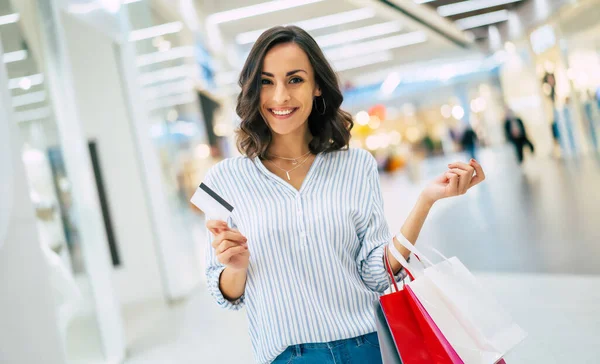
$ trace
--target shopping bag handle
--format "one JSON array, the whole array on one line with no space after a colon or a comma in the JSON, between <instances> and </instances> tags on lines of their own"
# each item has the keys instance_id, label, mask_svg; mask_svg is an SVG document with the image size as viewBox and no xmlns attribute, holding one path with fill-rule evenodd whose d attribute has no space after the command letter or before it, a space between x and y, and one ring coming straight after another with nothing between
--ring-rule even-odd
<instances>
[{"instance_id":1,"label":"shopping bag handle","mask_svg":"<svg viewBox=\"0 0 600 364\"><path fill-rule=\"evenodd\" d=\"M389 262L388 253L387 255L388 248L386 245L384 248L384 262L390 285L390 287L393 287L395 292L399 291L391 266Z\"/></svg>"},{"instance_id":2,"label":"shopping bag handle","mask_svg":"<svg viewBox=\"0 0 600 364\"><path fill-rule=\"evenodd\" d=\"M396 236L395 236L399 243L417 257L421 261L426 263L430 266L433 266L435 264L428 258L423 254L421 250L414 245L409 242L400 231ZM430 250L437 255L444 261L448 260L448 258L438 250L431 246L426 244L420 243L421 246ZM394 250L400 254L393 243L393 239L390 249L395 258Z\"/></svg>"},{"instance_id":3,"label":"shopping bag handle","mask_svg":"<svg viewBox=\"0 0 600 364\"><path fill-rule=\"evenodd\" d=\"M401 265L406 271L411 279L412 280L414 280L414 278L420 275L415 273L417 272L411 267L410 266L408 262L404 257L398 250L395 245L392 239L388 245L387 247L392 255ZM389 260L388 263L389 265Z\"/></svg>"}]
</instances>

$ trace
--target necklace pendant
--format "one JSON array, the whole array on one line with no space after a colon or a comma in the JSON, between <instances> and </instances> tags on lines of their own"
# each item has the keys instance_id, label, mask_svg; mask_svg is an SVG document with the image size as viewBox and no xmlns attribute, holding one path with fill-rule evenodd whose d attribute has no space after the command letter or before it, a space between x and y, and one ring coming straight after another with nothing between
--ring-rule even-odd
<instances>
[{"instance_id":1,"label":"necklace pendant","mask_svg":"<svg viewBox=\"0 0 600 364\"><path fill-rule=\"evenodd\" d=\"M292 165L297 165L298 163L298 161L294 159L292 162Z\"/></svg>"},{"instance_id":2,"label":"necklace pendant","mask_svg":"<svg viewBox=\"0 0 600 364\"><path fill-rule=\"evenodd\" d=\"M291 176L290 178L289 172L286 172L286 174L289 182L290 180L291 182Z\"/></svg>"}]
</instances>

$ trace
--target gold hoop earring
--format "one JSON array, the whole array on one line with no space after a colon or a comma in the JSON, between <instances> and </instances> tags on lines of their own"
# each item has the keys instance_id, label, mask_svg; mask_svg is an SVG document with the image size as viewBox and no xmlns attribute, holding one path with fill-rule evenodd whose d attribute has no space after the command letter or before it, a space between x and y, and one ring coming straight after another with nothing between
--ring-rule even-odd
<instances>
[{"instance_id":1,"label":"gold hoop earring","mask_svg":"<svg viewBox=\"0 0 600 364\"><path fill-rule=\"evenodd\" d=\"M324 97L322 97L323 105L323 111L319 111L317 107L316 100L317 99L315 96L314 101L314 107L320 115L325 115L326 109L326 105Z\"/></svg>"}]
</instances>

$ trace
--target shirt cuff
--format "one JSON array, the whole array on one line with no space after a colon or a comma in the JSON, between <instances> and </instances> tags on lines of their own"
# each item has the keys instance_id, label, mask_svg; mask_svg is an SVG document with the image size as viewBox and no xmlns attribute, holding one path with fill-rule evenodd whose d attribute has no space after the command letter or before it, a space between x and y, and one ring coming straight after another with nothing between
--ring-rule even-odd
<instances>
[{"instance_id":1,"label":"shirt cuff","mask_svg":"<svg viewBox=\"0 0 600 364\"><path fill-rule=\"evenodd\" d=\"M211 276L208 280L208 289L211 294L216 300L218 305L224 308L231 310L239 310L244 306L245 302L245 293L241 297L234 301L231 301L225 298L219 286L220 279L221 273L225 270L226 266L216 268L212 273Z\"/></svg>"}]
</instances>

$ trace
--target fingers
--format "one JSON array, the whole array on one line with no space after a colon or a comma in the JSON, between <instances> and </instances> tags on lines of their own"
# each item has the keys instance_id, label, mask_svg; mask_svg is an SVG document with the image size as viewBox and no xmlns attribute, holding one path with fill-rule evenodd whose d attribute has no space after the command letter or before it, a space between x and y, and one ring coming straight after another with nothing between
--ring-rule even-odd
<instances>
[{"instance_id":1,"label":"fingers","mask_svg":"<svg viewBox=\"0 0 600 364\"><path fill-rule=\"evenodd\" d=\"M469 188L474 186L485 180L485 174L482 167L481 166L475 159L470 159L470 164L475 170L476 175L475 175L471 181Z\"/></svg>"},{"instance_id":2,"label":"fingers","mask_svg":"<svg viewBox=\"0 0 600 364\"><path fill-rule=\"evenodd\" d=\"M247 243L241 243L228 240L224 240L216 247L215 251L217 255L221 254L232 248L242 246L246 246L247 248Z\"/></svg>"},{"instance_id":3,"label":"fingers","mask_svg":"<svg viewBox=\"0 0 600 364\"><path fill-rule=\"evenodd\" d=\"M240 254L244 254L248 252L248 247L246 246L236 246L238 247L234 247L227 250L223 253L219 255L219 260L223 263L225 264L229 262L232 258L233 257Z\"/></svg>"},{"instance_id":4,"label":"fingers","mask_svg":"<svg viewBox=\"0 0 600 364\"><path fill-rule=\"evenodd\" d=\"M211 233L212 234L216 236L217 235L224 231L228 230L229 228L226 222L221 220L209 220L206 222L206 226Z\"/></svg>"},{"instance_id":5,"label":"fingers","mask_svg":"<svg viewBox=\"0 0 600 364\"><path fill-rule=\"evenodd\" d=\"M453 162L455 163L451 163L447 166L450 168L457 168L471 173L472 175L475 170L474 167L469 164L461 162Z\"/></svg>"},{"instance_id":6,"label":"fingers","mask_svg":"<svg viewBox=\"0 0 600 364\"><path fill-rule=\"evenodd\" d=\"M446 176L448 180L448 186L450 193L454 195L458 194L458 185L459 177L457 174L450 172L446 172Z\"/></svg>"},{"instance_id":7,"label":"fingers","mask_svg":"<svg viewBox=\"0 0 600 364\"><path fill-rule=\"evenodd\" d=\"M463 194L467 191L470 184L472 178L472 174L469 174L469 172L461 169L455 168L453 168L449 170L451 172L457 175L458 175L458 192L459 194Z\"/></svg>"},{"instance_id":8,"label":"fingers","mask_svg":"<svg viewBox=\"0 0 600 364\"><path fill-rule=\"evenodd\" d=\"M210 220L206 221L206 227L211 230L215 229L223 229L228 227L227 223L225 221L219 220Z\"/></svg>"},{"instance_id":9,"label":"fingers","mask_svg":"<svg viewBox=\"0 0 600 364\"><path fill-rule=\"evenodd\" d=\"M239 244L246 243L247 243L247 239L240 232L236 230L226 230L228 231L223 231L216 236L212 243L213 248L217 248L224 240L228 240Z\"/></svg>"}]
</instances>

